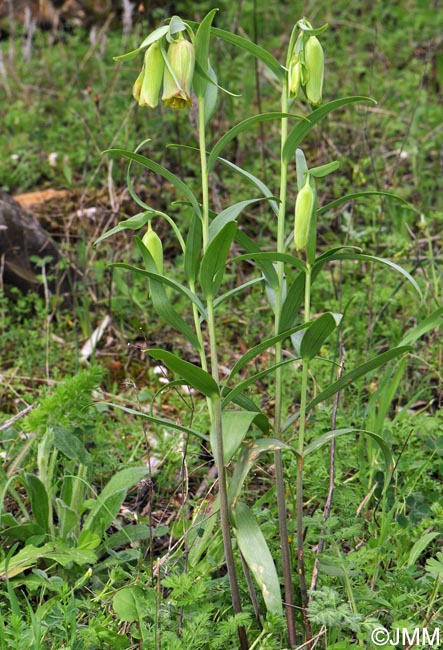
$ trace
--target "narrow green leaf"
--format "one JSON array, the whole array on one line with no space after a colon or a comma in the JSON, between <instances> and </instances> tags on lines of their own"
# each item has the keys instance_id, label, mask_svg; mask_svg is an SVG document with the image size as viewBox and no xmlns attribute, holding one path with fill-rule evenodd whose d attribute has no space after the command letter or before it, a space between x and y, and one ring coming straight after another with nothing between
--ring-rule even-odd
<instances>
[{"instance_id":1,"label":"narrow green leaf","mask_svg":"<svg viewBox=\"0 0 443 650\"><path fill-rule=\"evenodd\" d=\"M121 222L119 224L103 234L94 242L94 247L99 243L105 239L126 229L137 230L145 226L152 218L153 214L155 214L154 210L149 209L141 213L136 214L128 219Z\"/></svg>"},{"instance_id":2,"label":"narrow green leaf","mask_svg":"<svg viewBox=\"0 0 443 650\"><path fill-rule=\"evenodd\" d=\"M227 259L238 225L234 222L228 222L222 229L213 239L209 244L201 263L200 272L200 284L207 298L215 296L219 289L222 281Z\"/></svg>"},{"instance_id":3,"label":"narrow green leaf","mask_svg":"<svg viewBox=\"0 0 443 650\"><path fill-rule=\"evenodd\" d=\"M80 464L87 465L91 465L91 456L84 446L79 438L68 430L60 426L55 426L52 428L54 435L54 446L65 456L70 459L75 461Z\"/></svg>"},{"instance_id":4,"label":"narrow green leaf","mask_svg":"<svg viewBox=\"0 0 443 650\"><path fill-rule=\"evenodd\" d=\"M231 162L223 158L219 158L219 160L222 164L235 171L241 175L249 181L262 193L264 197L270 199L269 203L275 215L278 216L279 210L278 203L275 199L274 195L271 191L262 181L252 174Z\"/></svg>"},{"instance_id":5,"label":"narrow green leaf","mask_svg":"<svg viewBox=\"0 0 443 650\"><path fill-rule=\"evenodd\" d=\"M303 272L297 274L288 291L282 307L279 322L279 331L282 332L292 327L298 316L298 311L304 299L305 287L305 273Z\"/></svg>"},{"instance_id":6,"label":"narrow green leaf","mask_svg":"<svg viewBox=\"0 0 443 650\"><path fill-rule=\"evenodd\" d=\"M162 418L139 411L113 403L108 402L104 402L105 405L113 407L132 415L144 418L156 425L169 429L176 430L187 434L188 435L195 436L206 442L208 441L208 437L202 433L190 427L184 426L166 418Z\"/></svg>"},{"instance_id":7,"label":"narrow green leaf","mask_svg":"<svg viewBox=\"0 0 443 650\"><path fill-rule=\"evenodd\" d=\"M427 547L435 538L439 536L439 532L430 532L424 534L413 546L410 551L408 559L406 565L407 567L414 566L422 553Z\"/></svg>"},{"instance_id":8,"label":"narrow green leaf","mask_svg":"<svg viewBox=\"0 0 443 650\"><path fill-rule=\"evenodd\" d=\"M390 192L372 190L374 191L363 191L349 194L339 198L325 205L317 210L317 214L318 216L327 212L343 204L359 198L365 198L371 196L381 196L395 200L400 202L410 209L415 209L406 200Z\"/></svg>"},{"instance_id":9,"label":"narrow green leaf","mask_svg":"<svg viewBox=\"0 0 443 650\"><path fill-rule=\"evenodd\" d=\"M233 33L217 28L212 27L211 32L214 36L238 47L250 53L265 64L275 75L280 81L284 81L286 73L283 67L276 58L265 49L257 45L251 41Z\"/></svg>"},{"instance_id":10,"label":"narrow green leaf","mask_svg":"<svg viewBox=\"0 0 443 650\"><path fill-rule=\"evenodd\" d=\"M170 25L165 25L156 29L147 36L140 45L140 49L146 48L153 43L159 40L167 34L170 30Z\"/></svg>"},{"instance_id":11,"label":"narrow green leaf","mask_svg":"<svg viewBox=\"0 0 443 650\"><path fill-rule=\"evenodd\" d=\"M238 395L242 393L251 385L255 383L264 377L274 372L278 368L294 362L294 359L289 358L271 366L251 376L237 384L235 387L230 390L222 392L223 400L222 405L224 406L230 402L235 400Z\"/></svg>"},{"instance_id":12,"label":"narrow green leaf","mask_svg":"<svg viewBox=\"0 0 443 650\"><path fill-rule=\"evenodd\" d=\"M376 257L371 255L358 253L337 253L330 256L324 261L341 260L349 260L377 262L390 267L405 277L409 281L420 296L421 296L421 291L416 281L407 271L397 264L388 259Z\"/></svg>"},{"instance_id":13,"label":"narrow green leaf","mask_svg":"<svg viewBox=\"0 0 443 650\"><path fill-rule=\"evenodd\" d=\"M281 450L286 450L290 451L298 456L298 452L292 447L277 439L269 438L259 438L243 446L238 460L235 464L234 472L228 486L228 493L229 503L234 507L243 486L245 480L250 470L254 466L261 454Z\"/></svg>"},{"instance_id":14,"label":"narrow green leaf","mask_svg":"<svg viewBox=\"0 0 443 650\"><path fill-rule=\"evenodd\" d=\"M208 85L207 76L209 71L208 67L209 57L209 47L211 32L211 27L214 17L218 10L216 7L210 11L203 19L198 27L194 43L196 60L196 69L193 81L193 87L197 98L203 98Z\"/></svg>"},{"instance_id":15,"label":"narrow green leaf","mask_svg":"<svg viewBox=\"0 0 443 650\"><path fill-rule=\"evenodd\" d=\"M437 327L440 327L443 323L443 306L438 308L429 316L406 334L399 345L410 345L414 343L425 334L429 331Z\"/></svg>"},{"instance_id":16,"label":"narrow green leaf","mask_svg":"<svg viewBox=\"0 0 443 650\"><path fill-rule=\"evenodd\" d=\"M322 105L316 109L303 121L296 125L289 133L283 148L283 160L286 164L290 162L296 150L300 145L304 138L315 125L329 113L336 109L346 105L358 102L366 102L377 103L373 99L363 96L355 96L338 99Z\"/></svg>"},{"instance_id":17,"label":"narrow green leaf","mask_svg":"<svg viewBox=\"0 0 443 650\"><path fill-rule=\"evenodd\" d=\"M186 380L188 384L196 389L206 396L211 398L219 396L219 391L218 386L213 377L201 368L193 364L183 360L177 356L165 350L152 348L145 351L153 358L163 362L166 367Z\"/></svg>"},{"instance_id":18,"label":"narrow green leaf","mask_svg":"<svg viewBox=\"0 0 443 650\"><path fill-rule=\"evenodd\" d=\"M219 89L231 95L227 90L223 89L219 86L216 74L209 62L208 64L208 82L204 94L204 116L205 126L208 124L215 110L217 104L218 94Z\"/></svg>"},{"instance_id":19,"label":"narrow green leaf","mask_svg":"<svg viewBox=\"0 0 443 650\"><path fill-rule=\"evenodd\" d=\"M321 178L332 173L337 170L340 166L340 161L333 161L323 165L315 167L310 169L309 172L313 177L317 178Z\"/></svg>"},{"instance_id":20,"label":"narrow green leaf","mask_svg":"<svg viewBox=\"0 0 443 650\"><path fill-rule=\"evenodd\" d=\"M211 222L209 226L209 242L213 239L227 223L235 221L240 213L247 207L257 202L265 200L264 198L257 198L239 202L230 206L218 214Z\"/></svg>"},{"instance_id":21,"label":"narrow green leaf","mask_svg":"<svg viewBox=\"0 0 443 650\"><path fill-rule=\"evenodd\" d=\"M299 115L289 113L273 112L259 114L248 118L247 118L230 129L217 141L209 155L208 162L208 170L210 171L219 157L226 145L241 133L251 128L259 123L284 118L294 118L304 120L307 118Z\"/></svg>"},{"instance_id":22,"label":"narrow green leaf","mask_svg":"<svg viewBox=\"0 0 443 650\"><path fill-rule=\"evenodd\" d=\"M257 260L258 265L267 283L273 290L277 290L279 282L274 266L271 262L261 260ZM261 252L257 244L242 231L237 229L236 237L236 241L246 250L250 253L256 254Z\"/></svg>"},{"instance_id":23,"label":"narrow green leaf","mask_svg":"<svg viewBox=\"0 0 443 650\"><path fill-rule=\"evenodd\" d=\"M329 312L322 315L312 322L306 330L302 331L301 339L299 342L299 353L302 359L309 361L317 355L321 348L324 342L333 331L337 328L341 321L342 315Z\"/></svg>"},{"instance_id":24,"label":"narrow green leaf","mask_svg":"<svg viewBox=\"0 0 443 650\"><path fill-rule=\"evenodd\" d=\"M223 431L224 463L228 464L231 459L239 448L257 414L256 412L242 411L223 411L222 415Z\"/></svg>"},{"instance_id":25,"label":"narrow green leaf","mask_svg":"<svg viewBox=\"0 0 443 650\"><path fill-rule=\"evenodd\" d=\"M233 403L241 407L242 409L247 410L254 412L256 416L254 420L254 424L261 430L264 435L268 435L271 426L268 418L254 402L250 398L243 394L239 394L232 399Z\"/></svg>"},{"instance_id":26,"label":"narrow green leaf","mask_svg":"<svg viewBox=\"0 0 443 650\"><path fill-rule=\"evenodd\" d=\"M31 503L32 511L36 522L48 535L49 531L50 500L45 486L37 476L26 472L25 479L27 488Z\"/></svg>"},{"instance_id":27,"label":"narrow green leaf","mask_svg":"<svg viewBox=\"0 0 443 650\"><path fill-rule=\"evenodd\" d=\"M235 523L234 532L240 550L250 570L261 590L266 607L269 612L277 616L282 616L283 613L279 579L272 556L263 534L252 512L244 503L238 502L235 508L234 515Z\"/></svg>"},{"instance_id":28,"label":"narrow green leaf","mask_svg":"<svg viewBox=\"0 0 443 650\"><path fill-rule=\"evenodd\" d=\"M411 346L399 346L383 353L343 375L340 379L333 383L309 402L307 409L311 409L318 404L327 399L347 386L351 384L357 379L365 375L395 358L410 351Z\"/></svg>"},{"instance_id":29,"label":"narrow green leaf","mask_svg":"<svg viewBox=\"0 0 443 650\"><path fill-rule=\"evenodd\" d=\"M60 538L65 541L67 537L79 524L79 516L77 512L66 504L62 499L57 498L55 504L56 502L56 507L58 522L59 522Z\"/></svg>"},{"instance_id":30,"label":"narrow green leaf","mask_svg":"<svg viewBox=\"0 0 443 650\"><path fill-rule=\"evenodd\" d=\"M292 334L309 326L309 323L303 323L290 329L268 338L263 341L249 350L236 362L229 375L228 380L229 382L236 373L237 373L254 358L277 343L292 335Z\"/></svg>"},{"instance_id":31,"label":"narrow green leaf","mask_svg":"<svg viewBox=\"0 0 443 650\"><path fill-rule=\"evenodd\" d=\"M0 562L0 579L11 578L22 573L27 570L38 565L43 559L49 559L54 561L63 566L73 563L81 565L84 564L94 564L97 559L96 555L91 551L78 549L65 546L59 539L54 542L49 542L43 546L37 547L29 544L22 549L15 555L11 558L7 558L9 561L6 574L6 561Z\"/></svg>"},{"instance_id":32,"label":"narrow green leaf","mask_svg":"<svg viewBox=\"0 0 443 650\"><path fill-rule=\"evenodd\" d=\"M103 151L104 154L123 156L138 163L163 177L171 183L172 183L178 192L184 194L191 204L197 214L201 217L201 208L194 195L187 185L181 179L165 168L152 160L140 154L132 152L128 150L114 148Z\"/></svg>"},{"instance_id":33,"label":"narrow green leaf","mask_svg":"<svg viewBox=\"0 0 443 650\"><path fill-rule=\"evenodd\" d=\"M279 262L283 262L295 267L302 271L306 271L306 264L300 259L287 253L279 253L275 251L251 253L249 253L232 258L231 262L236 263L234 262L245 260Z\"/></svg>"},{"instance_id":34,"label":"narrow green leaf","mask_svg":"<svg viewBox=\"0 0 443 650\"><path fill-rule=\"evenodd\" d=\"M384 455L386 467L386 478L383 489L384 491L388 488L392 475L394 467L394 460L391 450L389 446L382 436L374 432L366 430L353 428L345 428L330 431L313 440L305 449L303 456L307 456L317 450L325 444L340 436L355 433L360 433L369 436L378 444Z\"/></svg>"},{"instance_id":35,"label":"narrow green leaf","mask_svg":"<svg viewBox=\"0 0 443 650\"><path fill-rule=\"evenodd\" d=\"M186 279L189 283L194 284L198 275L200 265L202 245L202 224L201 220L196 213L194 213L191 222L186 241L186 247L184 257L184 271Z\"/></svg>"},{"instance_id":36,"label":"narrow green leaf","mask_svg":"<svg viewBox=\"0 0 443 650\"><path fill-rule=\"evenodd\" d=\"M262 282L264 278L260 277L258 278L254 278L228 291L217 298L214 302L214 309L228 299L258 283Z\"/></svg>"}]
</instances>

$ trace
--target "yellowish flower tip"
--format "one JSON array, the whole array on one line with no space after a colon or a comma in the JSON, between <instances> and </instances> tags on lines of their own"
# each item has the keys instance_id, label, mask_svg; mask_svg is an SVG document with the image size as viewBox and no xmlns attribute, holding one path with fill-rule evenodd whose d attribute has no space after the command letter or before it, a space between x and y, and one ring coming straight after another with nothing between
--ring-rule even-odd
<instances>
[{"instance_id":1,"label":"yellowish flower tip","mask_svg":"<svg viewBox=\"0 0 443 650\"><path fill-rule=\"evenodd\" d=\"M305 45L305 59L307 78L305 89L308 101L313 106L317 106L321 104L322 100L322 93L324 77L324 54L322 46L316 36L310 36Z\"/></svg>"},{"instance_id":2,"label":"yellowish flower tip","mask_svg":"<svg viewBox=\"0 0 443 650\"><path fill-rule=\"evenodd\" d=\"M313 211L315 199L315 194L309 182L309 177L302 189L298 192L295 207L294 232L294 239L296 250L302 250L306 248L309 231L309 227Z\"/></svg>"},{"instance_id":3,"label":"yellowish flower tip","mask_svg":"<svg viewBox=\"0 0 443 650\"><path fill-rule=\"evenodd\" d=\"M301 83L302 69L301 63L298 56L294 54L292 58L289 66L288 75L288 80L289 96L296 98L298 95Z\"/></svg>"},{"instance_id":4,"label":"yellowish flower tip","mask_svg":"<svg viewBox=\"0 0 443 650\"><path fill-rule=\"evenodd\" d=\"M149 108L156 108L158 105L159 95L163 79L164 69L164 62L159 43L155 42L147 48L144 57L144 63L142 69L133 86L133 95L140 106L145 106Z\"/></svg>"},{"instance_id":5,"label":"yellowish flower tip","mask_svg":"<svg viewBox=\"0 0 443 650\"><path fill-rule=\"evenodd\" d=\"M167 59L173 74L172 75L167 65L165 66L164 75L164 82L162 99L167 106L177 110L192 106L191 92L195 63L195 52L194 45L189 41L180 36L177 40L173 41L168 48Z\"/></svg>"}]
</instances>

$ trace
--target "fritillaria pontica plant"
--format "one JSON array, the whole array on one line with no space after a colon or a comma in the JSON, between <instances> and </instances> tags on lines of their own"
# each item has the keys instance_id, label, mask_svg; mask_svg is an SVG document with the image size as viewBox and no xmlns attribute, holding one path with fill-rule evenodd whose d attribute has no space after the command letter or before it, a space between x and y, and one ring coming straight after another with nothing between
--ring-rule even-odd
<instances>
[{"instance_id":1,"label":"fritillaria pontica plant","mask_svg":"<svg viewBox=\"0 0 443 650\"><path fill-rule=\"evenodd\" d=\"M343 315L329 312L311 317L312 286L326 263L346 259L382 262L406 277L417 289L414 279L397 265L344 245L319 252L317 245L317 218L351 199L348 194L328 205L318 206L316 183L340 167L337 160L310 169L300 144L313 128L333 110L358 102L374 102L366 97L345 97L323 103L324 68L323 35L328 25L315 29L304 17L294 26L283 65L269 52L245 38L212 26L216 10L210 11L200 24L187 22L176 16L147 36L138 49L115 58L126 61L143 55L143 67L133 86L133 96L142 108L156 109L161 99L167 108L182 110L195 104L198 115L198 141L190 151L198 151L200 166L200 187L191 187L167 168L136 151L113 149L107 153L123 156L170 181L183 203L185 216L179 220L144 203L136 193L128 173L129 191L142 211L100 236L99 241L124 229L142 230L142 237L134 236L142 266L120 263L113 265L144 277L149 285L149 303L161 320L174 327L199 356L200 364L191 363L178 353L158 348L147 349L147 353L174 373L178 384L187 384L204 396L210 423L209 431L195 429L154 414L138 413L153 423L202 439L210 446L217 468L218 494L209 517L196 516L192 529L196 529L187 561L195 566L221 533L234 614L242 612L238 572L243 569L258 621L263 613L254 592L254 580L261 590L265 610L275 616L286 616L288 646L311 641L303 532L303 459L340 435L356 433L354 428L327 431L305 443L305 434L312 408L336 395L345 386L374 369L407 352L407 345L388 350L337 378L328 387L310 399L310 365L328 338L336 335ZM280 85L280 110L256 114L231 127L215 142L209 142L207 126L217 103L217 94L224 91L210 62L212 39L220 39L251 54L269 68ZM236 295L255 290L264 290L273 314L274 330L232 363L228 377L220 375L217 314L221 306ZM250 172L223 158L223 150L232 139L263 121L280 122L280 173L272 189ZM278 510L282 577L278 573L270 548L251 507L242 500L242 488L249 472L263 454L274 453L276 494ZM220 211L212 210L209 201L209 174L216 165L222 165L251 187L251 196ZM237 226L243 210L257 201L265 201L269 218L277 221L277 242L265 252ZM181 282L169 276L164 267L162 245L154 226L159 217L169 222L182 251ZM295 542L289 538L283 458L297 465ZM246 259L255 264L256 276L230 290L224 290L225 267ZM266 415L249 391L262 378L272 376L275 389L273 418ZM301 399L296 415L284 412L283 387L286 374L300 374ZM379 444L386 462L386 487L393 467L390 449L378 433L364 432ZM272 364L243 378L251 363L266 351L272 352ZM295 201L287 199L296 188L288 188L288 168L296 164L297 190ZM170 298L175 292L189 305L189 314L178 312ZM240 648L250 647L245 625L238 626ZM245 252L235 258L229 257L233 241ZM293 589L298 589L300 606L295 607ZM252 643L256 648L261 635Z\"/></svg>"}]
</instances>

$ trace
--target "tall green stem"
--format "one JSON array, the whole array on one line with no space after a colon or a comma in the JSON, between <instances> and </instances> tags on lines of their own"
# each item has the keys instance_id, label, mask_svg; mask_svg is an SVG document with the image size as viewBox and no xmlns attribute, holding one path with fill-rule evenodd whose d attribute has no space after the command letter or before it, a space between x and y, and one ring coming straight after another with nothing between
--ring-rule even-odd
<instances>
[{"instance_id":1,"label":"tall green stem","mask_svg":"<svg viewBox=\"0 0 443 650\"><path fill-rule=\"evenodd\" d=\"M292 569L287 524L287 515L282 455L280 451L275 451L274 456L280 543L281 547L285 598L285 606L289 645L292 647L296 645L295 616L292 582ZM280 201L277 225L277 252L283 253L285 249L285 222L288 166L283 157L283 148L286 141L288 130L288 118L282 118L281 125L281 156ZM282 420L282 396L283 392L282 379L282 367L276 369L275 383L276 381L274 423L274 434L277 439L280 435ZM284 275L284 262L277 262L278 286L275 301L275 333L279 333L280 321L280 316L283 299ZM285 83L282 90L281 109L282 113L288 113L288 95L287 84ZM275 347L275 360L278 365L282 360L282 343L278 342Z\"/></svg>"},{"instance_id":2,"label":"tall green stem","mask_svg":"<svg viewBox=\"0 0 443 650\"><path fill-rule=\"evenodd\" d=\"M308 386L309 362L303 358L302 365L301 400L300 405L299 426L297 450L298 450L298 458L296 488L296 508L297 530L297 554L298 560L297 571L299 576L302 608L307 639L311 638L310 622L307 616L308 596L305 572L304 553L303 520L304 516L303 507L303 458L306 418L306 413ZM308 322L310 318L311 274L311 266L307 264L305 280L304 313L304 321Z\"/></svg>"},{"instance_id":3,"label":"tall green stem","mask_svg":"<svg viewBox=\"0 0 443 650\"><path fill-rule=\"evenodd\" d=\"M219 397L210 398L209 407L215 442L214 454L218 472L219 484L220 519L226 564L234 613L238 614L242 611L240 595L236 572L231 539L231 531L229 519L229 509L226 468L224 462L222 415L221 401ZM204 102L203 98L199 97L199 142L202 180L202 223L203 253L206 252L209 241L209 189L206 152ZM207 318L212 377L219 386L219 370L213 298L207 296ZM238 632L241 650L248 650L249 646L245 628L240 625Z\"/></svg>"}]
</instances>

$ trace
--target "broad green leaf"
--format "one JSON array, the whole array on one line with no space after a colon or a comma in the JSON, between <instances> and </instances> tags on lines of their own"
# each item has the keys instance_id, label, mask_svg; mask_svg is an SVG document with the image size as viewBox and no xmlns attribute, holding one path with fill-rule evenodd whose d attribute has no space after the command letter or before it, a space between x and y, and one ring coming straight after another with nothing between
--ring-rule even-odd
<instances>
[{"instance_id":1,"label":"broad green leaf","mask_svg":"<svg viewBox=\"0 0 443 650\"><path fill-rule=\"evenodd\" d=\"M380 367L395 358L410 351L411 346L399 346L383 353L349 372L345 373L341 378L329 385L329 387L322 391L308 403L307 410L311 409L318 404L327 399L347 386L351 384L357 379Z\"/></svg>"},{"instance_id":2,"label":"broad green leaf","mask_svg":"<svg viewBox=\"0 0 443 650\"><path fill-rule=\"evenodd\" d=\"M106 549L114 549L138 542L149 542L151 535L151 531L148 525L144 524L126 525L125 526L112 535L105 541L104 545ZM158 526L152 530L152 536L155 537L161 536L167 534L168 530L168 526Z\"/></svg>"},{"instance_id":3,"label":"broad green leaf","mask_svg":"<svg viewBox=\"0 0 443 650\"><path fill-rule=\"evenodd\" d=\"M234 472L228 486L228 495L229 503L234 507L241 491L245 480L251 468L255 465L261 454L270 452L287 450L290 451L298 456L298 452L292 447L277 439L271 438L259 438L243 446L239 458L235 464Z\"/></svg>"},{"instance_id":4,"label":"broad green leaf","mask_svg":"<svg viewBox=\"0 0 443 650\"><path fill-rule=\"evenodd\" d=\"M119 621L130 622L138 621L141 622L146 613L146 600L144 592L141 587L135 586L129 586L121 589L114 594L112 604L117 617Z\"/></svg>"},{"instance_id":5,"label":"broad green leaf","mask_svg":"<svg viewBox=\"0 0 443 650\"><path fill-rule=\"evenodd\" d=\"M271 262L261 260L257 260L258 265L264 276L268 285L273 289L277 291L279 283L277 274L273 265ZM255 254L261 252L257 244L242 231L237 229L236 240L247 252Z\"/></svg>"},{"instance_id":6,"label":"broad green leaf","mask_svg":"<svg viewBox=\"0 0 443 650\"><path fill-rule=\"evenodd\" d=\"M29 544L22 549L15 555L9 559L6 575L6 561L0 562L0 578L4 579L13 577L20 574L29 569L38 565L43 560L47 559L52 560L63 566L73 563L80 565L87 564L94 564L97 559L96 555L91 551L68 547L63 544L59 539L39 547Z\"/></svg>"},{"instance_id":7,"label":"broad green leaf","mask_svg":"<svg viewBox=\"0 0 443 650\"><path fill-rule=\"evenodd\" d=\"M322 178L335 171L340 167L340 161L333 161L323 165L315 167L310 169L309 172L313 177L318 178Z\"/></svg>"},{"instance_id":8,"label":"broad green leaf","mask_svg":"<svg viewBox=\"0 0 443 650\"><path fill-rule=\"evenodd\" d=\"M239 202L230 206L218 214L211 222L209 226L209 242L213 239L227 223L235 221L240 213L247 207L257 202L265 200L264 198L259 198L255 199L252 199Z\"/></svg>"},{"instance_id":9,"label":"broad green leaf","mask_svg":"<svg viewBox=\"0 0 443 650\"><path fill-rule=\"evenodd\" d=\"M336 109L346 105L358 102L366 102L377 103L373 99L363 96L355 96L351 97L347 97L335 100L322 105L313 111L309 116L294 127L289 133L283 148L283 154L282 158L285 163L289 163L294 155L296 150L300 145L304 138L315 125L329 113Z\"/></svg>"},{"instance_id":10,"label":"broad green leaf","mask_svg":"<svg viewBox=\"0 0 443 650\"><path fill-rule=\"evenodd\" d=\"M243 393L249 386L255 383L264 377L276 371L276 369L294 362L295 359L289 358L271 366L251 376L237 384L235 387L227 391L225 389L222 393L223 399L222 406L224 406L230 402L235 400L239 394Z\"/></svg>"},{"instance_id":11,"label":"broad green leaf","mask_svg":"<svg viewBox=\"0 0 443 650\"><path fill-rule=\"evenodd\" d=\"M91 456L82 443L78 436L75 435L63 427L59 426L52 427L54 435L54 445L63 455L70 459L75 461L80 464L86 465L90 465L91 461Z\"/></svg>"},{"instance_id":12,"label":"broad green leaf","mask_svg":"<svg viewBox=\"0 0 443 650\"><path fill-rule=\"evenodd\" d=\"M92 507L84 522L84 529L89 530L101 536L111 524L114 520L118 513L125 497L128 489L145 477L148 473L148 467L131 467L122 470L113 476L96 498Z\"/></svg>"},{"instance_id":13,"label":"broad green leaf","mask_svg":"<svg viewBox=\"0 0 443 650\"><path fill-rule=\"evenodd\" d=\"M113 148L102 152L105 154L123 156L138 163L163 177L171 183L172 183L178 192L184 194L189 201L196 213L201 217L201 208L194 195L187 185L178 177L168 170L152 160L140 154L132 152L128 150Z\"/></svg>"},{"instance_id":14,"label":"broad green leaf","mask_svg":"<svg viewBox=\"0 0 443 650\"><path fill-rule=\"evenodd\" d=\"M363 191L349 194L339 198L323 206L317 210L317 215L319 216L338 206L349 202L359 198L363 198L371 196L382 196L393 199L402 203L407 207L411 209L414 209L409 203L402 198L390 192L384 191L377 191Z\"/></svg>"},{"instance_id":15,"label":"broad green leaf","mask_svg":"<svg viewBox=\"0 0 443 650\"><path fill-rule=\"evenodd\" d=\"M322 262L336 260L349 260L377 262L385 265L393 269L405 277L412 285L421 297L421 291L416 281L407 271L397 264L388 259L380 258L370 255L358 253L336 253L327 258L323 258ZM317 260L314 266L318 264Z\"/></svg>"},{"instance_id":16,"label":"broad green leaf","mask_svg":"<svg viewBox=\"0 0 443 650\"><path fill-rule=\"evenodd\" d=\"M25 479L28 492L30 498L32 511L36 522L46 533L50 532L49 528L50 512L51 507L50 503L50 499L45 486L37 476L26 472Z\"/></svg>"},{"instance_id":17,"label":"broad green leaf","mask_svg":"<svg viewBox=\"0 0 443 650\"><path fill-rule=\"evenodd\" d=\"M437 327L440 327L443 323L443 306L438 308L429 316L406 334L399 345L410 345L414 343L425 334L429 331Z\"/></svg>"},{"instance_id":18,"label":"broad green leaf","mask_svg":"<svg viewBox=\"0 0 443 650\"><path fill-rule=\"evenodd\" d=\"M254 358L277 343L292 335L293 333L308 327L310 323L304 323L266 339L246 352L235 364L230 373L228 379L229 382L236 373L237 373Z\"/></svg>"},{"instance_id":19,"label":"broad green leaf","mask_svg":"<svg viewBox=\"0 0 443 650\"><path fill-rule=\"evenodd\" d=\"M305 449L303 455L304 457L310 454L337 437L354 433L360 433L369 436L378 444L382 451L385 459L386 469L386 479L383 490L385 491L388 487L391 479L394 467L394 461L391 450L389 446L382 436L374 432L366 430L353 428L345 428L330 431L314 439Z\"/></svg>"},{"instance_id":20,"label":"broad green leaf","mask_svg":"<svg viewBox=\"0 0 443 650\"><path fill-rule=\"evenodd\" d=\"M287 263L297 268L302 271L306 271L306 266L304 262L298 258L289 254L283 253L279 253L275 251L265 252L249 253L232 258L231 262L233 263L244 260L262 261L279 262Z\"/></svg>"},{"instance_id":21,"label":"broad green leaf","mask_svg":"<svg viewBox=\"0 0 443 650\"><path fill-rule=\"evenodd\" d=\"M146 419L156 425L161 426L167 429L173 429L185 433L189 435L198 437L204 441L208 442L208 437L204 434L190 427L184 426L166 418L162 418L155 416L133 409L116 404L107 402L104 402L104 404L121 410L131 415L138 416Z\"/></svg>"},{"instance_id":22,"label":"broad green leaf","mask_svg":"<svg viewBox=\"0 0 443 650\"><path fill-rule=\"evenodd\" d=\"M194 42L195 50L195 58L196 68L193 81L193 87L197 98L203 98L207 89L208 83L207 78L209 71L209 47L211 32L211 27L214 17L218 10L215 8L210 11L203 19L198 27Z\"/></svg>"},{"instance_id":23,"label":"broad green leaf","mask_svg":"<svg viewBox=\"0 0 443 650\"><path fill-rule=\"evenodd\" d=\"M304 360L309 361L317 355L325 341L333 331L337 328L341 321L342 315L329 312L322 315L309 324L308 328L300 331L301 336L297 343L296 350Z\"/></svg>"},{"instance_id":24,"label":"broad green leaf","mask_svg":"<svg viewBox=\"0 0 443 650\"><path fill-rule=\"evenodd\" d=\"M177 356L165 350L152 348L145 350L151 357L162 362L169 369L187 381L188 384L196 389L206 396L211 398L219 396L219 390L217 384L210 374L209 374L201 368L189 362L182 360Z\"/></svg>"},{"instance_id":25,"label":"broad green leaf","mask_svg":"<svg viewBox=\"0 0 443 650\"><path fill-rule=\"evenodd\" d=\"M268 187L259 179L257 177L231 162L223 158L219 158L219 160L222 164L235 171L241 175L249 181L262 193L264 197L269 199L269 203L275 215L278 216L279 211L278 202L274 195Z\"/></svg>"},{"instance_id":26,"label":"broad green leaf","mask_svg":"<svg viewBox=\"0 0 443 650\"><path fill-rule=\"evenodd\" d=\"M208 171L210 171L219 157L225 146L242 132L262 122L285 118L307 119L305 117L289 113L273 112L269 112L256 115L248 118L237 124L226 132L217 142L210 153L208 160Z\"/></svg>"},{"instance_id":27,"label":"broad green leaf","mask_svg":"<svg viewBox=\"0 0 443 650\"><path fill-rule=\"evenodd\" d=\"M137 230L145 226L152 218L153 214L155 214L154 210L149 209L135 215L126 220L120 222L119 224L103 234L94 242L94 246L96 245L105 239L126 229Z\"/></svg>"},{"instance_id":28,"label":"broad green leaf","mask_svg":"<svg viewBox=\"0 0 443 650\"><path fill-rule=\"evenodd\" d=\"M238 502L235 508L234 515L235 524L234 531L238 545L244 559L261 590L266 607L269 612L277 616L283 616L282 603L279 580L273 559L263 534L252 512L244 503Z\"/></svg>"},{"instance_id":29,"label":"broad green leaf","mask_svg":"<svg viewBox=\"0 0 443 650\"><path fill-rule=\"evenodd\" d=\"M187 28L186 25L180 17L174 14L169 22L168 29L168 36L172 37L181 32L185 32Z\"/></svg>"},{"instance_id":30,"label":"broad green leaf","mask_svg":"<svg viewBox=\"0 0 443 650\"><path fill-rule=\"evenodd\" d=\"M223 431L223 449L224 463L227 465L240 446L257 414L256 412L240 411L223 411L222 415Z\"/></svg>"},{"instance_id":31,"label":"broad green leaf","mask_svg":"<svg viewBox=\"0 0 443 650\"><path fill-rule=\"evenodd\" d=\"M212 27L211 30L212 35L238 47L248 52L261 61L271 70L280 81L284 81L286 75L286 71L276 58L265 49L257 45L251 41L231 32Z\"/></svg>"},{"instance_id":32,"label":"broad green leaf","mask_svg":"<svg viewBox=\"0 0 443 650\"><path fill-rule=\"evenodd\" d=\"M222 229L212 240L209 244L202 260L200 268L200 284L207 298L213 298L217 293L220 287L222 281L227 259L238 225L234 222L228 222Z\"/></svg>"},{"instance_id":33,"label":"broad green leaf","mask_svg":"<svg viewBox=\"0 0 443 650\"><path fill-rule=\"evenodd\" d=\"M243 394L239 394L232 399L233 403L245 410L253 412L257 415L254 420L254 424L266 435L268 435L270 428L270 423L268 418L254 402L250 398Z\"/></svg>"},{"instance_id":34,"label":"broad green leaf","mask_svg":"<svg viewBox=\"0 0 443 650\"><path fill-rule=\"evenodd\" d=\"M423 534L420 538L413 546L410 551L406 565L407 567L414 566L422 553L427 547L435 538L439 536L439 532L431 532Z\"/></svg>"},{"instance_id":35,"label":"broad green leaf","mask_svg":"<svg viewBox=\"0 0 443 650\"><path fill-rule=\"evenodd\" d=\"M202 223L200 218L194 212L190 225L186 242L186 247L184 257L184 271L186 279L189 283L194 284L197 279L200 265L202 245Z\"/></svg>"}]
</instances>

